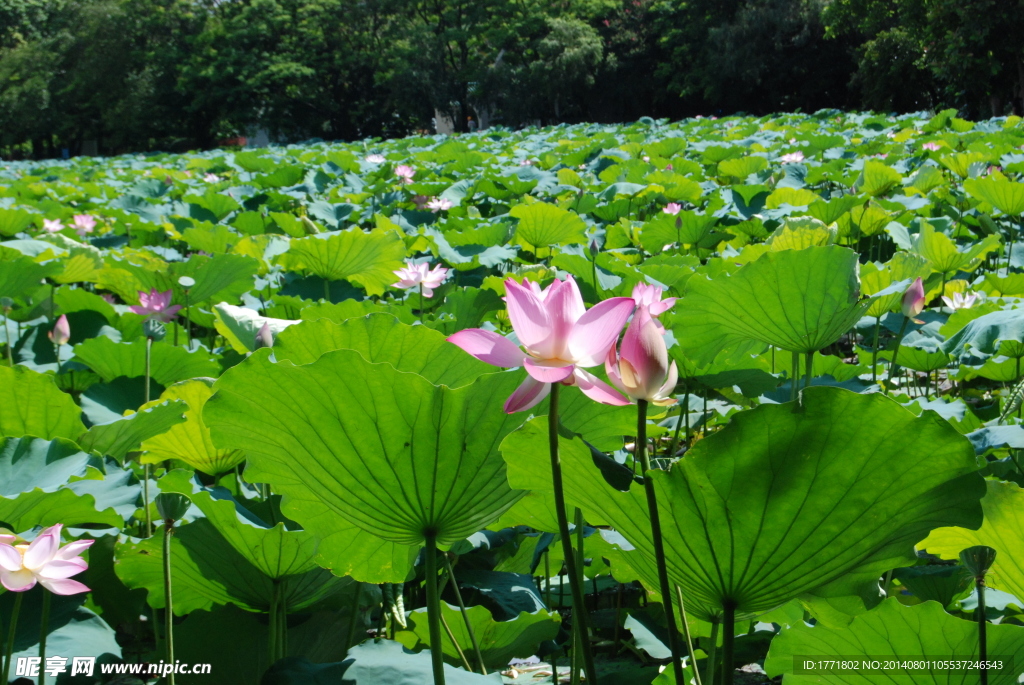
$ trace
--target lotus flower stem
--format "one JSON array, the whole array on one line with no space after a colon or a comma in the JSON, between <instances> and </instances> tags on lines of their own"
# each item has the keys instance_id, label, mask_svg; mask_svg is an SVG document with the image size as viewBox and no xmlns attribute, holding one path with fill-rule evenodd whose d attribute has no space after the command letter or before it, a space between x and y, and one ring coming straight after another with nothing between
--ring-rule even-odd
<instances>
[{"instance_id":1,"label":"lotus flower stem","mask_svg":"<svg viewBox=\"0 0 1024 685\"><path fill-rule=\"evenodd\" d=\"M419 319L421 323L423 323L424 317L424 299L423 286L421 282L418 289L419 291Z\"/></svg>"},{"instance_id":2,"label":"lotus flower stem","mask_svg":"<svg viewBox=\"0 0 1024 685\"><path fill-rule=\"evenodd\" d=\"M660 591L665 611L675 682L685 683L682 663L683 651L675 621L675 616L672 606L672 588L669 582L665 552L654 481L650 474L651 466L647 451L647 418L648 402L644 400L637 400L637 429L636 454L640 462L651 525L651 531L658 573Z\"/></svg>"},{"instance_id":3,"label":"lotus flower stem","mask_svg":"<svg viewBox=\"0 0 1024 685\"><path fill-rule=\"evenodd\" d=\"M441 623L448 637L454 646L465 668L468 672L473 673L474 671L461 647L443 615L441 615L440 618Z\"/></svg>"},{"instance_id":4,"label":"lotus flower stem","mask_svg":"<svg viewBox=\"0 0 1024 685\"><path fill-rule=\"evenodd\" d=\"M174 664L173 619L172 580L171 569L171 537L173 533L173 520L165 520L164 524L163 547L163 561L165 608L165 646L167 663ZM175 685L175 675L172 670L168 675L168 685Z\"/></svg>"},{"instance_id":5,"label":"lotus flower stem","mask_svg":"<svg viewBox=\"0 0 1024 685\"><path fill-rule=\"evenodd\" d=\"M896 372L899 368L897 362L899 350L905 333L906 328L911 318L905 316L896 339L896 344L892 358L885 390L885 394L889 395L891 388L893 378Z\"/></svg>"},{"instance_id":6,"label":"lotus flower stem","mask_svg":"<svg viewBox=\"0 0 1024 685\"><path fill-rule=\"evenodd\" d=\"M701 676L697 667L695 653L686 615L682 588L677 584L675 587L680 609L680 613L691 666L695 677L696 685L702 685Z\"/></svg>"},{"instance_id":7,"label":"lotus flower stem","mask_svg":"<svg viewBox=\"0 0 1024 685\"><path fill-rule=\"evenodd\" d=\"M151 473L151 468L150 464L144 464L144 486L143 490L144 504L144 513L146 537L150 537L153 535L152 522L150 507L149 484ZM146 341L145 356L144 403L148 403L150 399L151 385L150 387L151 369L151 352L153 339L147 335Z\"/></svg>"},{"instance_id":8,"label":"lotus flower stem","mask_svg":"<svg viewBox=\"0 0 1024 685\"><path fill-rule=\"evenodd\" d=\"M736 604L731 600L727 600L723 602L724 616L723 624L722 675L722 685L732 685L734 677L734 663L735 617Z\"/></svg>"},{"instance_id":9,"label":"lotus flower stem","mask_svg":"<svg viewBox=\"0 0 1024 685\"><path fill-rule=\"evenodd\" d=\"M15 598L11 616L9 623L7 641L3 666L3 683L9 683L9 675L14 646L17 624L21 606L25 592L17 592Z\"/></svg>"},{"instance_id":10,"label":"lotus flower stem","mask_svg":"<svg viewBox=\"0 0 1024 685\"><path fill-rule=\"evenodd\" d=\"M873 383L877 382L877 360L880 328L881 316L876 317L876 323L874 329L874 341L872 351L872 381Z\"/></svg>"},{"instance_id":11,"label":"lotus flower stem","mask_svg":"<svg viewBox=\"0 0 1024 685\"><path fill-rule=\"evenodd\" d=\"M469 617L456 580L454 576L452 564L447 554L443 554L447 573L452 584L454 593L458 603L462 617L464 621L478 662L483 675L487 675L487 671L479 644Z\"/></svg>"},{"instance_id":12,"label":"lotus flower stem","mask_svg":"<svg viewBox=\"0 0 1024 685\"><path fill-rule=\"evenodd\" d=\"M568 572L572 597L573 619L583 636L589 635L587 616L582 587L578 581L579 577L568 525L558 444L558 407L559 383L551 383L549 401L549 447L556 512L566 568ZM597 683L597 676L589 646L589 640L584 640L581 646L585 673L588 683Z\"/></svg>"},{"instance_id":13,"label":"lotus flower stem","mask_svg":"<svg viewBox=\"0 0 1024 685\"><path fill-rule=\"evenodd\" d=\"M709 649L705 650L707 657L707 671L706 682L710 685L715 685L715 680L717 660L717 644L720 622L721 621L716 615L711 622L711 632Z\"/></svg>"},{"instance_id":14,"label":"lotus flower stem","mask_svg":"<svg viewBox=\"0 0 1024 685\"><path fill-rule=\"evenodd\" d=\"M426 548L425 559L425 566L429 635L434 685L444 685L445 681L442 646L440 605L437 576L438 572L437 556L436 533L430 532L425 535Z\"/></svg>"},{"instance_id":15,"label":"lotus flower stem","mask_svg":"<svg viewBox=\"0 0 1024 685\"><path fill-rule=\"evenodd\" d=\"M581 587L585 587L585 578L583 573L584 561L584 524L582 510L576 506L574 513L574 522L576 541L576 550L575 548L577 570L579 574L577 579ZM574 618L574 642L570 680L573 685L578 685L580 676L581 660L583 648L583 641L588 637L580 632L580 624Z\"/></svg>"},{"instance_id":16,"label":"lotus flower stem","mask_svg":"<svg viewBox=\"0 0 1024 685\"><path fill-rule=\"evenodd\" d=\"M355 585L354 599L351 608L351 615L348 628L346 642L346 649L350 648L354 645L359 616L359 603L361 592L361 583L356 580Z\"/></svg>"},{"instance_id":17,"label":"lotus flower stem","mask_svg":"<svg viewBox=\"0 0 1024 685\"><path fill-rule=\"evenodd\" d=\"M39 645L40 664L45 665L46 661L46 645L52 593L44 590L41 617L41 621ZM40 668L38 685L45 685L45 668Z\"/></svg>"},{"instance_id":18,"label":"lotus flower stem","mask_svg":"<svg viewBox=\"0 0 1024 685\"><path fill-rule=\"evenodd\" d=\"M792 365L790 378L791 382L791 394L790 401L794 401L797 399L798 389L798 385L797 380L799 376L800 353L797 350L792 353Z\"/></svg>"}]
</instances>

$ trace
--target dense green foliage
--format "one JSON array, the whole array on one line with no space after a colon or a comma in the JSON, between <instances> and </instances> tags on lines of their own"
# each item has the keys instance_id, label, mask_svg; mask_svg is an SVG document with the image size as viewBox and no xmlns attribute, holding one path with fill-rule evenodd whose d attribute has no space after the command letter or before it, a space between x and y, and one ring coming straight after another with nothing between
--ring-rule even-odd
<instances>
[{"instance_id":1,"label":"dense green foliage","mask_svg":"<svg viewBox=\"0 0 1024 685\"><path fill-rule=\"evenodd\" d=\"M824 113L579 126L341 143L0 164L0 527L30 539L40 527L63 523L68 537L94 541L79 577L90 591L53 600L46 654L93 655L110 662L168 659L168 627L182 663L211 662L212 675L178 677L176 683L434 683L497 683L512 658L559 659L565 675L580 614L572 610L548 458L552 442L560 451L567 505L583 524L573 532L598 672L613 682L671 684L668 632L649 502L640 483L637 443L649 446L667 579L685 601L675 623L688 628L687 675L697 666L708 685L713 664L760 664L786 682L875 682L874 675L806 673L793 656L977 658L979 596L960 551L984 544L997 555L986 579L989 657L1024 652L1024 419L1024 241L1024 120L1012 116L972 122L947 109L932 117ZM505 414L502 405L526 375L475 359L450 340L475 327L517 348L511 278L545 287L572 276L587 307L632 305L636 286L657 286L670 298L653 335L678 369L660 406L610 406L568 386L526 411ZM40 588L24 593L14 656L38 655ZM974 670L900 669L890 680L918 685L977 682ZM395 283L408 261L451 269L429 291ZM991 684L1012 685L1024 670L1021 662L989 675ZM10 621L14 592L2 593L0 617ZM538 669L509 683L553 681ZM903 302L912 282L921 290L915 310ZM444 617L446 632L432 632L430 615Z\"/></svg>"},{"instance_id":2,"label":"dense green foliage","mask_svg":"<svg viewBox=\"0 0 1024 685\"><path fill-rule=\"evenodd\" d=\"M432 128L437 116L466 131L469 116L482 125L634 120L641 116L666 117L859 107L902 112L956 106L965 117L1020 113L1024 66L1019 40L1023 13L1019 0L689 0L568 0L559 3L499 0L81 0L10 0L0 5L0 154L40 158L81 153L195 149L265 128L275 140L354 140L371 136L394 137Z\"/></svg>"}]
</instances>

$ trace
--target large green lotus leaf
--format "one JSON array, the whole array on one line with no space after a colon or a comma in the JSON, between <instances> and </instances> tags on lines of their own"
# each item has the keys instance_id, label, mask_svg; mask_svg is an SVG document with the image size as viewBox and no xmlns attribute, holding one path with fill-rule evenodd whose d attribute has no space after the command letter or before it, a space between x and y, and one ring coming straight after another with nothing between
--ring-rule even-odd
<instances>
[{"instance_id":1,"label":"large green lotus leaf","mask_svg":"<svg viewBox=\"0 0 1024 685\"><path fill-rule=\"evenodd\" d=\"M215 605L233 604L246 611L269 611L274 581L246 560L205 517L175 528L171 543L171 555L174 614L182 616L198 609L209 609ZM142 540L121 536L115 550L115 573L129 589L142 588L147 590L147 602L155 609L165 608L163 568L163 529L159 528L153 537ZM275 582L284 583L284 594L289 611L298 612L337 591L348 581L334 576L326 569L315 569L302 574L283 577Z\"/></svg>"},{"instance_id":2,"label":"large green lotus leaf","mask_svg":"<svg viewBox=\"0 0 1024 685\"><path fill-rule=\"evenodd\" d=\"M877 160L867 160L864 164L862 174L857 184L864 193L873 197L884 195L899 186L902 182L902 178L898 171L882 162Z\"/></svg>"},{"instance_id":3,"label":"large green lotus leaf","mask_svg":"<svg viewBox=\"0 0 1024 685\"><path fill-rule=\"evenodd\" d=\"M744 157L719 161L718 170L722 176L737 178L741 180L746 179L749 175L763 170L768 167L768 162L764 157L758 156L749 156Z\"/></svg>"},{"instance_id":4,"label":"large green lotus leaf","mask_svg":"<svg viewBox=\"0 0 1024 685\"><path fill-rule=\"evenodd\" d=\"M12 209L4 208L0 210L0 235L10 237L32 226L36 219L39 215L20 208Z\"/></svg>"},{"instance_id":5,"label":"large green lotus leaf","mask_svg":"<svg viewBox=\"0 0 1024 685\"><path fill-rule=\"evenodd\" d=\"M112 457L122 463L129 452L137 451L143 441L165 432L174 426L184 422L188 405L181 401L168 401L127 416L111 423L93 426L76 440L83 449Z\"/></svg>"},{"instance_id":6,"label":"large green lotus leaf","mask_svg":"<svg viewBox=\"0 0 1024 685\"><path fill-rule=\"evenodd\" d=\"M950 274L960 270L972 271L980 265L983 258L989 253L997 251L1000 245L1000 238L998 234L990 234L961 251L949 236L934 229L929 221L922 219L920 223L920 231L913 240L911 251L927 259L934 271L946 274Z\"/></svg>"},{"instance_id":7,"label":"large green lotus leaf","mask_svg":"<svg viewBox=\"0 0 1024 685\"><path fill-rule=\"evenodd\" d=\"M543 610L534 613L522 612L514 619L507 621L495 621L490 612L484 606L471 606L466 612L485 664L489 670L504 670L512 658L525 658L534 655L540 643L555 638L560 630L560 617ZM417 651L430 647L430 641L426 609L410 611L407 617L409 628L395 633L395 639L407 647ZM459 608L441 602L441 612L456 641L468 658L473 659L472 641ZM449 635L444 633L442 639L442 648L446 660L453 665L461 665L461 658Z\"/></svg>"},{"instance_id":8,"label":"large green lotus leaf","mask_svg":"<svg viewBox=\"0 0 1024 685\"><path fill-rule=\"evenodd\" d=\"M870 305L870 300L858 303L859 285L856 253L844 247L828 246L766 253L728 277L721 276L713 280L698 275L687 281L687 293L676 308L676 337L689 357L700 364L710 363L719 350L738 341L756 340L788 351L805 352L817 351L836 341L852 327Z\"/></svg>"},{"instance_id":9,"label":"large green lotus leaf","mask_svg":"<svg viewBox=\"0 0 1024 685\"><path fill-rule=\"evenodd\" d=\"M289 326L298 323L297 321L260 316L256 311L222 302L214 306L215 322L216 329L236 352L242 354L256 350L256 337L261 328L266 325L274 337Z\"/></svg>"},{"instance_id":10,"label":"large green lotus leaf","mask_svg":"<svg viewBox=\"0 0 1024 685\"><path fill-rule=\"evenodd\" d=\"M1013 216L1024 214L1024 183L1016 182L1004 179L972 178L964 181L964 190L973 197L989 204L1005 214Z\"/></svg>"},{"instance_id":11,"label":"large green lotus leaf","mask_svg":"<svg viewBox=\"0 0 1024 685\"><path fill-rule=\"evenodd\" d=\"M914 545L944 521L958 521L966 527L981 524L979 500L984 487L970 443L936 414L928 412L918 417L881 395L858 395L838 388L814 387L805 390L803 404L764 405L735 415L729 425L697 443L670 471L651 472L663 508L662 521L670 578L686 592L688 610L705 621L721 614L724 603L733 602L740 617L763 613L796 598L815 602L818 609L854 613L878 598L877 579L884 571L914 562ZM561 439L567 501L611 525L638 549L627 554L629 563L652 588L658 585L645 496L628 471L616 475L615 466L595 467L593 455L579 439ZM508 437L501 446L509 467L509 483L516 488L550 489L543 467L547 460L545 421L536 418Z\"/></svg>"},{"instance_id":12,"label":"large green lotus leaf","mask_svg":"<svg viewBox=\"0 0 1024 685\"><path fill-rule=\"evenodd\" d=\"M412 654L398 642L384 640L367 642L352 648L344 661L320 664L304 659L290 658L280 660L269 669L261 681L261 685L420 685L433 682L432 663L429 652L425 651L418 654ZM503 682L501 675L495 672L488 676L472 673L444 664L445 682L449 685L498 685Z\"/></svg>"},{"instance_id":13,"label":"large green lotus leaf","mask_svg":"<svg viewBox=\"0 0 1024 685\"><path fill-rule=\"evenodd\" d=\"M436 384L457 388L471 382L484 373L494 372L494 367L469 356L456 346L447 342L443 334L423 326L410 326L387 314L379 313L344 321L338 325L327 318L303 322L282 332L275 341L274 354L277 361L289 361L297 365L312 363L328 352L340 349L355 350L372 363L386 362L401 371L419 374Z\"/></svg>"},{"instance_id":14,"label":"large green lotus leaf","mask_svg":"<svg viewBox=\"0 0 1024 685\"><path fill-rule=\"evenodd\" d=\"M973 530L961 527L945 527L936 529L920 544L921 548L939 556L956 560L963 549L978 545L985 545L997 550L997 556L986 580L987 584L1020 598L1024 596L1024 558L1020 555L1024 547L1024 490L1014 483L990 480L987 484L988 490L981 502L984 513L984 521L979 529Z\"/></svg>"},{"instance_id":15,"label":"large green lotus leaf","mask_svg":"<svg viewBox=\"0 0 1024 685\"><path fill-rule=\"evenodd\" d=\"M677 215L661 214L647 222L641 231L640 238L641 244L646 251L653 254L659 254L666 245L677 242L680 246L688 246L695 245L711 234L713 228L718 221L718 217L711 214L700 214L690 211L682 211Z\"/></svg>"},{"instance_id":16,"label":"large green lotus leaf","mask_svg":"<svg viewBox=\"0 0 1024 685\"><path fill-rule=\"evenodd\" d=\"M81 419L81 410L70 396L59 390L54 383L52 376L41 374L21 366L0 366L0 436L18 437L28 435L48 439L60 437L74 439L86 431Z\"/></svg>"},{"instance_id":17,"label":"large green lotus leaf","mask_svg":"<svg viewBox=\"0 0 1024 685\"><path fill-rule=\"evenodd\" d=\"M1013 357L1024 356L1024 309L1008 309L988 313L972 320L956 333L941 344L944 351L961 362L969 362L972 358L983 361L996 354Z\"/></svg>"},{"instance_id":18,"label":"large green lotus leaf","mask_svg":"<svg viewBox=\"0 0 1024 685\"><path fill-rule=\"evenodd\" d=\"M586 243L586 225L578 214L549 203L535 202L536 203L515 205L508 213L518 219L513 241L534 253L540 248L558 245Z\"/></svg>"},{"instance_id":19,"label":"large green lotus leaf","mask_svg":"<svg viewBox=\"0 0 1024 685\"><path fill-rule=\"evenodd\" d=\"M59 439L49 441L27 437L0 439L0 519L14 531L24 531L36 526L47 526L59 523L67 525L100 524L116 527L123 526L123 518L112 506L113 502L99 502L99 491L89 492L91 485L102 489L103 480L94 480L99 473L90 467L90 457L70 441ZM136 492L128 488L121 488L130 494Z\"/></svg>"},{"instance_id":20,"label":"large green lotus leaf","mask_svg":"<svg viewBox=\"0 0 1024 685\"><path fill-rule=\"evenodd\" d=\"M53 277L57 283L66 284L85 282L94 282L98 280L99 272L104 266L102 259L97 250L73 249L70 254L63 257L61 261L61 272Z\"/></svg>"},{"instance_id":21,"label":"large green lotus leaf","mask_svg":"<svg viewBox=\"0 0 1024 685\"><path fill-rule=\"evenodd\" d=\"M215 387L217 392L203 413L218 446L244 449L249 459L246 472L256 482L269 482L275 492L305 500L312 496L338 516L383 539L412 546L432 532L441 544L453 543L487 526L522 496L505 483L505 466L498 452L499 441L520 422L500 409L520 380L516 373L489 374L458 390L434 385L419 375L399 372L388 364L372 364L353 350L337 350L306 366L274 364L262 350L224 374ZM295 511L296 520L302 525L304 516Z\"/></svg>"},{"instance_id":22,"label":"large green lotus leaf","mask_svg":"<svg viewBox=\"0 0 1024 685\"><path fill-rule=\"evenodd\" d=\"M99 336L85 341L75 346L75 360L87 365L107 383L118 377L139 377L145 375L146 341L117 342L105 336ZM217 376L221 369L220 365L204 351L190 352L183 348L174 346L166 342L153 342L151 352L151 378L165 386L185 379L208 376Z\"/></svg>"},{"instance_id":23,"label":"large green lotus leaf","mask_svg":"<svg viewBox=\"0 0 1024 685\"><path fill-rule=\"evenodd\" d=\"M60 265L55 263L39 264L29 257L17 257L19 258L0 261L0 292L5 297L17 298L26 297L39 288L41 280L60 271Z\"/></svg>"},{"instance_id":24,"label":"large green lotus leaf","mask_svg":"<svg viewBox=\"0 0 1024 685\"><path fill-rule=\"evenodd\" d=\"M959 685L979 682L977 670L955 668L928 672L888 669L883 671L839 672L818 671L804 674L800 667L805 660L849 660L866 657L876 660L979 659L977 623L952 616L937 602L927 602L914 606L902 606L896 598L890 598L874 609L855 618L848 627L840 629L817 626L798 625L784 630L772 641L764 666L769 676L783 675L786 684L876 685L882 682L898 685ZM1015 657L1013 666L1001 671L989 670L989 685L1010 685L1017 682L1017 676L1021 671L1020 656L1024 651L1024 627L1012 625L988 625L987 630L987 653L990 658Z\"/></svg>"},{"instance_id":25,"label":"large green lotus leaf","mask_svg":"<svg viewBox=\"0 0 1024 685\"><path fill-rule=\"evenodd\" d=\"M206 488L192 480L191 473L183 470L174 470L162 477L158 483L161 492L179 493L187 495L234 549L267 577L276 578L303 573L316 568L317 539L311 532L287 529L283 521L270 526L232 497L228 491L222 488Z\"/></svg>"},{"instance_id":26,"label":"large green lotus leaf","mask_svg":"<svg viewBox=\"0 0 1024 685\"><path fill-rule=\"evenodd\" d=\"M203 408L213 393L213 378L197 378L172 385L163 392L160 399L142 407L145 409L166 401L181 400L187 405L184 422L173 426L168 430L143 441L141 447L145 453L142 458L142 463L155 463L169 459L178 459L199 470L212 475L227 472L245 459L244 451L234 449L220 449L212 442L209 429L203 419Z\"/></svg>"},{"instance_id":27,"label":"large green lotus leaf","mask_svg":"<svg viewBox=\"0 0 1024 685\"><path fill-rule=\"evenodd\" d=\"M306 270L319 277L330 280L345 280L363 287L369 295L382 295L388 286L398 280L393 271L402 268L405 255L405 245L398 233L379 230L366 232L357 227L344 231L320 234L290 241L289 251L277 258L282 267L289 271Z\"/></svg>"}]
</instances>

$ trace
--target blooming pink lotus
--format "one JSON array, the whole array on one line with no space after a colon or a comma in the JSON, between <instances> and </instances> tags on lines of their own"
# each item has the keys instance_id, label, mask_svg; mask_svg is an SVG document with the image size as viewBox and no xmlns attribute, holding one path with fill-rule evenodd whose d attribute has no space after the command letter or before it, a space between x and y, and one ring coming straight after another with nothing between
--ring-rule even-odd
<instances>
[{"instance_id":1,"label":"blooming pink lotus","mask_svg":"<svg viewBox=\"0 0 1024 685\"><path fill-rule=\"evenodd\" d=\"M382 164L386 162L386 158L380 154L370 154L365 157L365 161L375 164Z\"/></svg>"},{"instance_id":2,"label":"blooming pink lotus","mask_svg":"<svg viewBox=\"0 0 1024 685\"><path fill-rule=\"evenodd\" d=\"M918 276L908 288L903 297L901 305L902 311L905 317L912 320L916 323L923 323L915 318L923 310L925 303L925 293L922 279Z\"/></svg>"},{"instance_id":3,"label":"blooming pink lotus","mask_svg":"<svg viewBox=\"0 0 1024 685\"><path fill-rule=\"evenodd\" d=\"M204 182L211 183L216 183L220 181L220 177L216 175L211 173L206 173L203 178Z\"/></svg>"},{"instance_id":4,"label":"blooming pink lotus","mask_svg":"<svg viewBox=\"0 0 1024 685\"><path fill-rule=\"evenodd\" d=\"M937 151L942 148L938 143L933 141L930 141L923 144L922 147L923 149L931 151Z\"/></svg>"},{"instance_id":5,"label":"blooming pink lotus","mask_svg":"<svg viewBox=\"0 0 1024 685\"><path fill-rule=\"evenodd\" d=\"M676 399L671 397L678 379L675 361L669 362L667 348L662 334L651 315L647 305L641 305L635 314L623 338L618 355L614 346L609 351L605 366L608 376L616 388L635 401L642 400L661 406L667 406L675 403Z\"/></svg>"},{"instance_id":6,"label":"blooming pink lotus","mask_svg":"<svg viewBox=\"0 0 1024 685\"><path fill-rule=\"evenodd\" d=\"M683 207L679 203L670 202L662 209L663 213L675 216L679 214Z\"/></svg>"},{"instance_id":7,"label":"blooming pink lotus","mask_svg":"<svg viewBox=\"0 0 1024 685\"><path fill-rule=\"evenodd\" d=\"M943 302L951 309L956 310L970 308L974 303L978 297L978 293L965 293L955 292L952 297L942 296Z\"/></svg>"},{"instance_id":8,"label":"blooming pink lotus","mask_svg":"<svg viewBox=\"0 0 1024 685\"><path fill-rule=\"evenodd\" d=\"M437 265L432 270L427 263L417 264L411 261L406 261L406 267L393 271L400 278L399 282L391 285L395 287L406 289L422 287L422 293L427 298L432 297L434 288L438 287L447 277L449 269Z\"/></svg>"},{"instance_id":9,"label":"blooming pink lotus","mask_svg":"<svg viewBox=\"0 0 1024 685\"><path fill-rule=\"evenodd\" d=\"M647 307L650 316L654 319L654 324L662 335L665 331L663 325L657 320L658 316L673 307L677 300L674 296L662 299L663 288L640 282L635 285L630 295L638 307Z\"/></svg>"},{"instance_id":10,"label":"blooming pink lotus","mask_svg":"<svg viewBox=\"0 0 1024 685\"><path fill-rule=\"evenodd\" d=\"M48 233L57 233L63 229L63 225L61 221L56 219L43 219L43 229Z\"/></svg>"},{"instance_id":11,"label":"blooming pink lotus","mask_svg":"<svg viewBox=\"0 0 1024 685\"><path fill-rule=\"evenodd\" d=\"M87 234L92 233L96 224L95 218L90 215L74 215L73 220L74 227L79 236L84 236Z\"/></svg>"},{"instance_id":12,"label":"blooming pink lotus","mask_svg":"<svg viewBox=\"0 0 1024 685\"><path fill-rule=\"evenodd\" d=\"M57 321L52 330L47 334L51 342L57 345L66 345L70 338L70 327L66 315L62 315Z\"/></svg>"},{"instance_id":13,"label":"blooming pink lotus","mask_svg":"<svg viewBox=\"0 0 1024 685\"><path fill-rule=\"evenodd\" d=\"M805 157L802 151L797 151L785 154L780 157L780 161L785 164L786 163L799 163L804 161Z\"/></svg>"},{"instance_id":14,"label":"blooming pink lotus","mask_svg":"<svg viewBox=\"0 0 1024 685\"><path fill-rule=\"evenodd\" d=\"M170 304L173 295L171 290L160 292L153 289L148 292L138 291L140 305L131 305L128 309L134 313L150 317L166 323L172 320L183 306Z\"/></svg>"},{"instance_id":15,"label":"blooming pink lotus","mask_svg":"<svg viewBox=\"0 0 1024 685\"><path fill-rule=\"evenodd\" d=\"M415 170L413 167L406 165L398 165L394 171L395 175L401 179L403 183L409 184L412 183L415 175Z\"/></svg>"},{"instance_id":16,"label":"blooming pink lotus","mask_svg":"<svg viewBox=\"0 0 1024 685\"><path fill-rule=\"evenodd\" d=\"M556 280L544 290L532 282L519 283L512 279L505 280L508 315L523 350L513 342L495 332L481 329L465 329L447 339L481 361L500 367L525 367L528 376L503 405L507 414L531 409L549 394L551 384L578 385L584 394L601 403L621 406L629 403L611 387L584 369L600 365L607 356L635 305L631 298L618 297L604 300L587 311L575 280L570 275L564 281Z\"/></svg>"},{"instance_id":17,"label":"blooming pink lotus","mask_svg":"<svg viewBox=\"0 0 1024 685\"><path fill-rule=\"evenodd\" d=\"M441 211L445 211L450 209L454 206L453 202L445 198L432 198L426 203L426 207L431 210L432 213L437 213Z\"/></svg>"},{"instance_id":18,"label":"blooming pink lotus","mask_svg":"<svg viewBox=\"0 0 1024 685\"><path fill-rule=\"evenodd\" d=\"M2 536L0 543L0 582L8 591L21 592L30 590L38 583L51 592L61 595L71 595L91 591L88 587L78 581L70 580L72 576L87 570L89 564L79 556L95 542L91 539L76 541L60 547L62 523L46 529L29 544L14 544L14 536Z\"/></svg>"}]
</instances>

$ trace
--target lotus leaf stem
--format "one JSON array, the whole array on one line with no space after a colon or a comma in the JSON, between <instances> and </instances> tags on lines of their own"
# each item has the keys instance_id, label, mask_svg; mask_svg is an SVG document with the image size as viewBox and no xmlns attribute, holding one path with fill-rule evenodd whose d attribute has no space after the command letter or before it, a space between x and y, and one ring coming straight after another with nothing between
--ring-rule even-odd
<instances>
[{"instance_id":1,"label":"lotus leaf stem","mask_svg":"<svg viewBox=\"0 0 1024 685\"><path fill-rule=\"evenodd\" d=\"M24 592L17 592L9 624L6 648L3 669L3 683L8 683L12 657L19 614L24 596Z\"/></svg>"},{"instance_id":2,"label":"lotus leaf stem","mask_svg":"<svg viewBox=\"0 0 1024 685\"><path fill-rule=\"evenodd\" d=\"M460 609L461 615L464 621L482 674L487 676L487 671L479 644L477 639L464 602L456 580L454 576L453 567L447 554L443 554L447 573L452 585L455 596Z\"/></svg>"},{"instance_id":3,"label":"lotus leaf stem","mask_svg":"<svg viewBox=\"0 0 1024 685\"><path fill-rule=\"evenodd\" d=\"M888 376L886 383L885 394L889 395L891 391L892 380L899 368L897 362L899 350L904 336L907 325L910 319L908 317L904 317L900 330L897 336L895 349L894 350Z\"/></svg>"},{"instance_id":4,"label":"lotus leaf stem","mask_svg":"<svg viewBox=\"0 0 1024 685\"><path fill-rule=\"evenodd\" d=\"M171 537L173 533L173 520L165 520L163 540L163 563L165 606L165 638L166 660L168 664L174 664L173 619L172 583L171 564ZM168 675L168 685L175 685L175 675L172 670Z\"/></svg>"},{"instance_id":5,"label":"lotus leaf stem","mask_svg":"<svg viewBox=\"0 0 1024 685\"><path fill-rule=\"evenodd\" d=\"M438 573L436 533L430 532L425 535L426 548L425 562L428 620L430 647L434 685L444 685L445 681L441 629L441 611L438 587Z\"/></svg>"},{"instance_id":6,"label":"lotus leaf stem","mask_svg":"<svg viewBox=\"0 0 1024 685\"><path fill-rule=\"evenodd\" d=\"M680 609L680 614L686 641L690 661L690 665L694 674L696 685L702 685L701 676L697 667L697 663L691 635L689 628L686 614L682 588L677 584L675 587Z\"/></svg>"}]
</instances>

